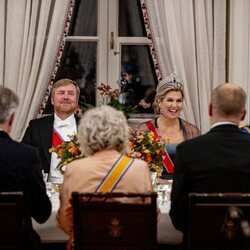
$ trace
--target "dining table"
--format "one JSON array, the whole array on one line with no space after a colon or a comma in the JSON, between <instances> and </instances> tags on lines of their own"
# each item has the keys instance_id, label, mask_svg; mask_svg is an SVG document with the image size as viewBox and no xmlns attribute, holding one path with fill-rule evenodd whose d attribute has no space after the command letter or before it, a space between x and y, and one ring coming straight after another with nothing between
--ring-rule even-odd
<instances>
[{"instance_id":1,"label":"dining table","mask_svg":"<svg viewBox=\"0 0 250 250\"><path fill-rule=\"evenodd\" d=\"M34 230L37 232L41 239L42 243L65 243L68 239L68 235L63 232L58 226L56 218L56 214L60 204L59 199L59 194L58 190L51 193L50 198L52 205L52 210L51 214L49 218L45 223L41 224L38 223L34 220L32 221ZM182 241L183 236L181 232L174 228L171 220L169 215L170 205L170 197L164 200L158 200L158 206L161 212L158 220L157 229L157 243L164 245L179 245Z\"/></svg>"}]
</instances>

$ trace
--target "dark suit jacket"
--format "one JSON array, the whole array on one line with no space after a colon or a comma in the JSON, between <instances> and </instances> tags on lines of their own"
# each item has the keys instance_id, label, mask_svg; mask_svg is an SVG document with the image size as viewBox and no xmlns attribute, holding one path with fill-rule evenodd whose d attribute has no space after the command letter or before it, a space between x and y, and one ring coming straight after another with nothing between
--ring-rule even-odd
<instances>
[{"instance_id":1,"label":"dark suit jacket","mask_svg":"<svg viewBox=\"0 0 250 250\"><path fill-rule=\"evenodd\" d=\"M0 131L0 191L22 191L24 195L25 217L25 249L36 249L36 247L40 241L39 237L32 228L31 217L32 217L39 223L43 223L49 218L51 211L51 203L46 193L46 189L41 170L41 164L37 149L27 145L13 141L6 132Z\"/></svg>"},{"instance_id":2,"label":"dark suit jacket","mask_svg":"<svg viewBox=\"0 0 250 250\"><path fill-rule=\"evenodd\" d=\"M206 134L182 143L177 147L171 197L171 205L170 216L175 227L184 232L184 238L187 232L188 206L188 194L191 192L205 192L209 193L216 192L250 192L250 135L241 132L236 125L221 125L213 128Z\"/></svg>"},{"instance_id":3,"label":"dark suit jacket","mask_svg":"<svg viewBox=\"0 0 250 250\"><path fill-rule=\"evenodd\" d=\"M49 153L49 150L52 146L52 136L54 120L54 115L48 115L42 117L38 119L34 119L30 121L28 126L22 139L22 142L38 148L40 157L42 161L42 166L45 172L49 173L50 167L51 157L51 153ZM80 119L79 117L75 116L76 120L77 125L78 124Z\"/></svg>"}]
</instances>

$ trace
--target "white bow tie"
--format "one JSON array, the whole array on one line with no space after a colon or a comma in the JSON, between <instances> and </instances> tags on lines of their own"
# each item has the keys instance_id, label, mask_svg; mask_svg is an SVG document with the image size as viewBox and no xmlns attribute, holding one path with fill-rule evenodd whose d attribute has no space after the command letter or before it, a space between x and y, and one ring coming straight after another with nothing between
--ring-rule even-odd
<instances>
[{"instance_id":1,"label":"white bow tie","mask_svg":"<svg viewBox=\"0 0 250 250\"><path fill-rule=\"evenodd\" d=\"M57 123L57 127L66 127L70 126L70 123L67 121L58 121Z\"/></svg>"}]
</instances>

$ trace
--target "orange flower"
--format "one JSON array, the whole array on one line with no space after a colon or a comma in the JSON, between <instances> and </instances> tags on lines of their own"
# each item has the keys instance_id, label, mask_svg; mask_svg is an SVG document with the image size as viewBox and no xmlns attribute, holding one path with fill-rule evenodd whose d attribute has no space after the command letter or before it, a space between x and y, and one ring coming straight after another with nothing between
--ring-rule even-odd
<instances>
[{"instance_id":1,"label":"orange flower","mask_svg":"<svg viewBox=\"0 0 250 250\"><path fill-rule=\"evenodd\" d=\"M165 142L155 138L154 133L150 131L149 131L130 130L129 146L131 150L132 151L128 154L132 157L139 158L147 162L149 166L150 171L154 171L158 173L158 176L160 176L163 168L163 161L165 146Z\"/></svg>"},{"instance_id":2,"label":"orange flower","mask_svg":"<svg viewBox=\"0 0 250 250\"><path fill-rule=\"evenodd\" d=\"M128 145L131 149L132 148L134 147L134 143L130 141L129 141Z\"/></svg>"},{"instance_id":3,"label":"orange flower","mask_svg":"<svg viewBox=\"0 0 250 250\"><path fill-rule=\"evenodd\" d=\"M148 155L145 157L145 161L149 163L153 160L152 159L150 155Z\"/></svg>"},{"instance_id":4,"label":"orange flower","mask_svg":"<svg viewBox=\"0 0 250 250\"><path fill-rule=\"evenodd\" d=\"M61 160L58 165L57 168L60 172L64 173L64 166L70 162L74 160L82 157L79 148L79 144L77 140L77 136L75 135L71 136L69 136L71 140L70 141L66 141L61 144L58 145L58 146L50 148L49 151L50 153L55 152L57 155Z\"/></svg>"}]
</instances>

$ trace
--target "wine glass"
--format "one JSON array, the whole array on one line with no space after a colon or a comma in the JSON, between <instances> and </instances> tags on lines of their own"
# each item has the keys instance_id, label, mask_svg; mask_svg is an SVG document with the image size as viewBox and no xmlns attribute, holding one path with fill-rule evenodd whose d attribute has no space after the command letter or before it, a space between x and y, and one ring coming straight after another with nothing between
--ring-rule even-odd
<instances>
[{"instance_id":1,"label":"wine glass","mask_svg":"<svg viewBox=\"0 0 250 250\"><path fill-rule=\"evenodd\" d=\"M168 202L170 201L170 190L168 189L168 185L164 184L160 184L157 186L158 202L162 205L163 205Z\"/></svg>"},{"instance_id":2,"label":"wine glass","mask_svg":"<svg viewBox=\"0 0 250 250\"><path fill-rule=\"evenodd\" d=\"M156 191L155 188L156 190L157 180L157 172L150 172L150 174L152 185L154 190Z\"/></svg>"}]
</instances>

